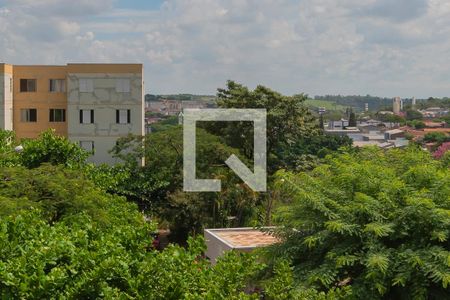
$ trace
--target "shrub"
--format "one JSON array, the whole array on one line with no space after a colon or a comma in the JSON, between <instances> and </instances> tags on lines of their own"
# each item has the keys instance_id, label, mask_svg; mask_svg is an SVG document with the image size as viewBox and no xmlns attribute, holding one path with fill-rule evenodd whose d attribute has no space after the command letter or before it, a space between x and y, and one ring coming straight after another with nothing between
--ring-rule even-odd
<instances>
[{"instance_id":1,"label":"shrub","mask_svg":"<svg viewBox=\"0 0 450 300\"><path fill-rule=\"evenodd\" d=\"M66 169L62 166L46 165L29 170L22 167L5 168L0 171L0 299L135 299L257 299L256 293L244 293L250 278L264 267L253 255L230 253L223 257L214 267L202 256L205 246L202 238L190 239L187 249L173 245L161 252L152 249L151 233L156 229L154 224L145 222L142 214L138 212L136 205L127 202L124 198L110 195L97 188L78 171Z\"/></svg>"},{"instance_id":2,"label":"shrub","mask_svg":"<svg viewBox=\"0 0 450 300\"><path fill-rule=\"evenodd\" d=\"M278 184L288 204L279 210L277 221L282 227L276 231L284 241L280 246L274 247L270 253L274 257L284 257L289 259L294 269L297 286L306 290L310 288L326 292L345 287L350 288L354 299L450 299L450 235L450 170L437 161L433 160L429 154L419 149L410 148L404 151L396 149L385 152L377 149L366 149L345 154L327 157L327 163L318 167L311 172L296 174L280 171Z\"/></svg>"}]
</instances>

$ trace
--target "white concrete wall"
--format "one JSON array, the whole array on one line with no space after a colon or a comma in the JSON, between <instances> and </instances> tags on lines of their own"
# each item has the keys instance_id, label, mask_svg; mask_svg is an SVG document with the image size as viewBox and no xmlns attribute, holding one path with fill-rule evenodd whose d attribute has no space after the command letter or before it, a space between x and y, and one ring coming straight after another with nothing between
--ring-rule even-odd
<instances>
[{"instance_id":1,"label":"white concrete wall","mask_svg":"<svg viewBox=\"0 0 450 300\"><path fill-rule=\"evenodd\" d=\"M142 74L94 74L68 74L67 82L68 92L68 106L67 110L68 132L69 139L76 142L81 141L94 141L95 153L90 159L93 163L105 163L112 164L117 162L108 152L115 144L116 140L120 137L130 134L139 135L144 135L144 114L143 83ZM116 124L116 109L130 109L131 115L131 124ZM79 117L79 113L80 109L94 109L94 124L80 124ZM94 84L94 91L89 93L80 92L79 85L79 79L92 79ZM130 92L124 93L116 91L116 79L130 79Z\"/></svg>"},{"instance_id":2,"label":"white concrete wall","mask_svg":"<svg viewBox=\"0 0 450 300\"><path fill-rule=\"evenodd\" d=\"M13 99L11 81L12 77L10 74L6 74L0 73L0 129L11 130L13 129L13 109L12 104L13 106L12 99Z\"/></svg>"},{"instance_id":3,"label":"white concrete wall","mask_svg":"<svg viewBox=\"0 0 450 300\"><path fill-rule=\"evenodd\" d=\"M205 241L207 248L205 255L210 259L211 263L211 264L215 265L217 261L218 258L224 254L224 253L233 249L232 247L221 240L207 230L205 230L204 233Z\"/></svg>"}]
</instances>

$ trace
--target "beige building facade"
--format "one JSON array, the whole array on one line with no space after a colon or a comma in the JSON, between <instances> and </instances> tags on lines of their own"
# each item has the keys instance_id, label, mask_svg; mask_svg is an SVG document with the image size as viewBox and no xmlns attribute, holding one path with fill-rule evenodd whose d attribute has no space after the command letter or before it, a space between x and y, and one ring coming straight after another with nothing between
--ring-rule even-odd
<instances>
[{"instance_id":1,"label":"beige building facade","mask_svg":"<svg viewBox=\"0 0 450 300\"><path fill-rule=\"evenodd\" d=\"M86 150L92 152L90 162L113 164L117 162L108 152L112 149L118 138L131 134L138 135L144 135L144 123L143 66L139 64L70 64L63 66L20 66L0 64L0 129L14 130L18 138L36 138L42 131L52 128L60 135L66 136Z\"/></svg>"}]
</instances>

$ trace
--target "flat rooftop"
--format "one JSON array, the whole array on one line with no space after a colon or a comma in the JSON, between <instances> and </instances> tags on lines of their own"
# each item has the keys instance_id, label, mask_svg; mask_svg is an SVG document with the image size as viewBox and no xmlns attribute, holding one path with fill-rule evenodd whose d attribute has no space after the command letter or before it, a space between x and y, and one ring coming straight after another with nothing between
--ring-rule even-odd
<instances>
[{"instance_id":1,"label":"flat rooftop","mask_svg":"<svg viewBox=\"0 0 450 300\"><path fill-rule=\"evenodd\" d=\"M278 238L266 232L262 231L258 229L250 228L231 228L227 229L206 229L206 231L228 245L233 248L253 248L262 247L274 244L278 242Z\"/></svg>"}]
</instances>

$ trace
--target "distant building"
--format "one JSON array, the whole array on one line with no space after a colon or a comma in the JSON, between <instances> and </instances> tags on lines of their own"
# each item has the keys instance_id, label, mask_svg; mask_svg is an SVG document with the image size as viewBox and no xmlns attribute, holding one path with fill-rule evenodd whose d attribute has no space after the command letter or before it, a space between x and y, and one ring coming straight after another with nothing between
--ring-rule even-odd
<instances>
[{"instance_id":1,"label":"distant building","mask_svg":"<svg viewBox=\"0 0 450 300\"><path fill-rule=\"evenodd\" d=\"M403 130L397 129L392 129L394 130L389 130L384 133L386 141L387 140L394 140L398 138L404 138L405 136L405 132Z\"/></svg>"},{"instance_id":2,"label":"distant building","mask_svg":"<svg viewBox=\"0 0 450 300\"><path fill-rule=\"evenodd\" d=\"M348 127L349 123L349 121L344 119L342 119L338 121L330 121L328 124L328 129L341 129L345 127Z\"/></svg>"},{"instance_id":3,"label":"distant building","mask_svg":"<svg viewBox=\"0 0 450 300\"><path fill-rule=\"evenodd\" d=\"M206 107L206 103L201 101L188 101L174 100L167 99L160 101L148 101L148 104L145 110L149 112L157 113L168 116L176 116L184 109L189 109L187 108L196 109L201 109Z\"/></svg>"},{"instance_id":4,"label":"distant building","mask_svg":"<svg viewBox=\"0 0 450 300\"><path fill-rule=\"evenodd\" d=\"M448 115L449 114L449 110L444 108L436 107L431 107L424 110L419 110L419 111L423 116L425 118L437 118Z\"/></svg>"},{"instance_id":5,"label":"distant building","mask_svg":"<svg viewBox=\"0 0 450 300\"><path fill-rule=\"evenodd\" d=\"M18 65L0 64L0 129L14 130L18 139L27 138L36 138L41 132L51 128L58 134L66 137L73 142L77 143L84 149L93 153L89 160L95 163L105 163L112 164L118 161L108 153L115 145L118 138L131 134L144 135L143 68L142 64L71 64L56 66L34 65Z\"/></svg>"},{"instance_id":6,"label":"distant building","mask_svg":"<svg viewBox=\"0 0 450 300\"><path fill-rule=\"evenodd\" d=\"M401 110L402 102L401 98L399 97L395 97L393 100L393 113L395 114L399 114Z\"/></svg>"},{"instance_id":7,"label":"distant building","mask_svg":"<svg viewBox=\"0 0 450 300\"><path fill-rule=\"evenodd\" d=\"M365 141L384 141L385 139L385 135L381 133L375 132L370 132L370 133L362 135L362 140Z\"/></svg>"}]
</instances>

